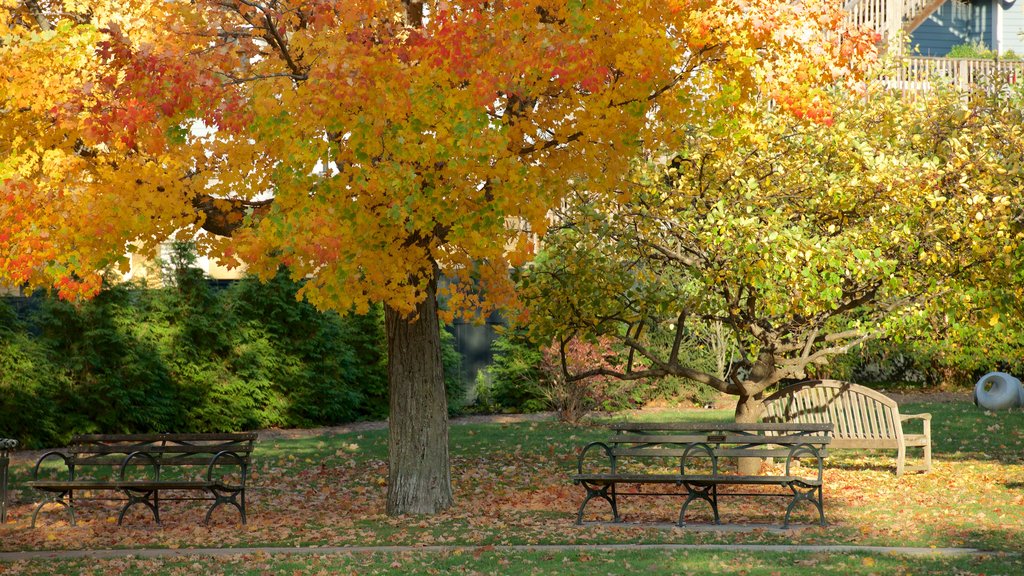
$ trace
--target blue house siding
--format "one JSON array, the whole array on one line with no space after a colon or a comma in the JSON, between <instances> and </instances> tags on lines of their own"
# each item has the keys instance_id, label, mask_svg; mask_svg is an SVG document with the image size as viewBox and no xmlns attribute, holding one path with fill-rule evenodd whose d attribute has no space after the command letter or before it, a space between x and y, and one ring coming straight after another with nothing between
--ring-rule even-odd
<instances>
[{"instance_id":1,"label":"blue house siding","mask_svg":"<svg viewBox=\"0 0 1024 576\"><path fill-rule=\"evenodd\" d=\"M1000 14L1002 31L1001 54L1011 50L1018 55L1024 55L1024 39L1019 35L1024 29L1024 0L995 0Z\"/></svg>"},{"instance_id":2,"label":"blue house siding","mask_svg":"<svg viewBox=\"0 0 1024 576\"><path fill-rule=\"evenodd\" d=\"M923 56L945 56L954 45L979 42L990 49L994 45L992 0L972 0L968 3L957 0L948 0L911 34L911 45L919 49Z\"/></svg>"}]
</instances>

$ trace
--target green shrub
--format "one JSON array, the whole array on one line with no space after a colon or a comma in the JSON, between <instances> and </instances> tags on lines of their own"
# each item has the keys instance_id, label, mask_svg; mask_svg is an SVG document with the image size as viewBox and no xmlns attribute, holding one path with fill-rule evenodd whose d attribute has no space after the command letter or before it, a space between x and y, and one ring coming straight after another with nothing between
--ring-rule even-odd
<instances>
[{"instance_id":1,"label":"green shrub","mask_svg":"<svg viewBox=\"0 0 1024 576\"><path fill-rule=\"evenodd\" d=\"M130 283L107 287L93 300L74 305L48 296L35 296L35 311L21 319L4 303L0 311L0 432L30 447L62 444L74 433L99 433L231 431L275 427L307 427L386 417L388 409L387 357L382 307L378 306L365 315L326 313L295 297L301 286L284 270L265 284L249 277L224 288L213 287L197 267L189 244L175 244L161 273L168 286L150 290ZM456 414L465 405L465 387L459 373L460 358L452 335L441 329L442 354L449 411Z\"/></svg>"},{"instance_id":2,"label":"green shrub","mask_svg":"<svg viewBox=\"0 0 1024 576\"><path fill-rule=\"evenodd\" d=\"M163 356L161 338L167 334L160 327L149 324L134 292L127 286L115 286L105 290L92 301L77 306L51 298L45 298L35 320L51 362L68 375L71 383L68 396L56 400L66 417L65 430L78 433L103 432L161 431L176 429L185 418L180 389Z\"/></svg>"},{"instance_id":3,"label":"green shrub","mask_svg":"<svg viewBox=\"0 0 1024 576\"><path fill-rule=\"evenodd\" d=\"M1001 361L993 359L992 363L981 367L960 364L955 356L938 353L930 347L919 346L912 342L899 342L884 340L874 340L837 358L826 367L818 368L812 377L841 379L886 389L925 389L945 387L958 388L970 387L986 372L998 370L1019 373L1024 369L1024 362Z\"/></svg>"},{"instance_id":4,"label":"green shrub","mask_svg":"<svg viewBox=\"0 0 1024 576\"><path fill-rule=\"evenodd\" d=\"M1007 61L1019 61L1022 57L1011 50L1006 51L1001 55L992 50L980 41L970 43L966 43L953 46L947 55L948 58L981 59L989 59Z\"/></svg>"},{"instance_id":5,"label":"green shrub","mask_svg":"<svg viewBox=\"0 0 1024 576\"><path fill-rule=\"evenodd\" d=\"M502 331L493 344L493 362L487 369L487 375L481 379L477 390L478 402L495 411L535 412L551 409L550 405L541 383L544 377L541 369L542 355L540 347L529 340L524 329L509 328Z\"/></svg>"},{"instance_id":6,"label":"green shrub","mask_svg":"<svg viewBox=\"0 0 1024 576\"><path fill-rule=\"evenodd\" d=\"M976 41L976 42L960 44L952 47L946 57L953 58L976 59L993 59L997 55L983 43Z\"/></svg>"},{"instance_id":7,"label":"green shrub","mask_svg":"<svg viewBox=\"0 0 1024 576\"><path fill-rule=\"evenodd\" d=\"M69 377L59 366L50 361L45 346L27 334L25 326L18 321L10 307L0 299L0 437L18 439L22 448L33 448L56 445L65 441L67 436L61 425L63 415L56 401L69 393Z\"/></svg>"},{"instance_id":8,"label":"green shrub","mask_svg":"<svg viewBox=\"0 0 1024 576\"><path fill-rule=\"evenodd\" d=\"M461 356L456 348L454 335L442 326L441 331L441 350L447 406L450 415L459 414L465 409L466 387L461 375Z\"/></svg>"},{"instance_id":9,"label":"green shrub","mask_svg":"<svg viewBox=\"0 0 1024 576\"><path fill-rule=\"evenodd\" d=\"M266 284L247 278L225 289L212 288L186 256L175 251L172 287L148 290L129 284L106 287L94 300L75 305L38 295L36 311L20 321L6 304L0 310L0 431L29 447L62 444L73 432L223 431L283 426L331 425L360 419L385 417L387 409L386 356L382 314L379 308L364 316L323 313L295 298L299 287L284 271ZM455 406L462 400L457 371L452 372L457 381L449 386Z\"/></svg>"},{"instance_id":10,"label":"green shrub","mask_svg":"<svg viewBox=\"0 0 1024 576\"><path fill-rule=\"evenodd\" d=\"M286 271L282 271L265 285L249 278L235 285L231 294L240 324L244 327L235 371L252 379L260 378L274 383L285 401L281 406L284 425L303 426L333 424L386 413L387 404L384 336L380 309L375 309L367 316L341 316L332 312L322 313L308 303L295 300L299 284L290 280Z\"/></svg>"},{"instance_id":11,"label":"green shrub","mask_svg":"<svg viewBox=\"0 0 1024 576\"><path fill-rule=\"evenodd\" d=\"M683 401L697 405L707 404L717 398L717 391L701 384L682 378L672 377L632 380L603 379L571 386L556 379L560 375L553 357L545 362L544 349L530 341L525 330L520 328L510 328L503 331L493 345L494 361L477 381L477 406L482 411L505 411L528 412L565 408L574 404L586 409L614 411L638 408L653 400ZM707 335L688 339L680 354L688 358L690 365L699 366L713 374L716 369L716 362L708 344L712 339ZM653 329L648 336L649 344L654 350L672 344L668 336ZM612 349L603 354L610 358L622 355ZM578 396L586 391L589 400L584 401ZM587 362L580 362L579 370L585 368ZM616 363L623 363L623 358L615 358ZM576 403L568 401L575 397Z\"/></svg>"}]
</instances>

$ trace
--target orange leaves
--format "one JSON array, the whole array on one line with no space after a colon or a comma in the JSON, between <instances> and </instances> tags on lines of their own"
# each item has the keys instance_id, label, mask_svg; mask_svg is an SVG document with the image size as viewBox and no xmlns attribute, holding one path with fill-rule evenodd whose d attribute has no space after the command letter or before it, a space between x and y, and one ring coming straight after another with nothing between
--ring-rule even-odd
<instances>
[{"instance_id":1,"label":"orange leaves","mask_svg":"<svg viewBox=\"0 0 1024 576\"><path fill-rule=\"evenodd\" d=\"M182 2L89 0L94 18L83 24L65 16L48 34L22 27L0 47L0 62L11 81L0 87L0 98L28 110L0 116L0 139L31 141L0 162L0 179L17 174L47 193L68 189L57 212L32 219L55 226L53 245L79 259L78 269L109 264L130 242L154 243L203 219L191 201L198 195L275 199L270 215L232 214L254 225L230 246L257 271L272 271L285 262L300 276L313 276L306 293L324 307L365 306L376 300L411 310L435 264L454 277L486 276L491 297L508 301L507 266L524 264L532 255L516 228L543 230L548 212L576 186L595 193L616 190L632 159L670 142L679 126L720 113L763 93L809 119L828 120L820 86L849 74L850 65L870 50L864 36L839 34L841 14L832 4L813 1L747 0L579 2L566 0L451 1L433 4L421 23L409 18L399 0L315 0L311 2ZM75 212L111 226L99 232L71 220ZM59 151L46 171L39 160L48 151Z\"/></svg>"},{"instance_id":2,"label":"orange leaves","mask_svg":"<svg viewBox=\"0 0 1024 576\"><path fill-rule=\"evenodd\" d=\"M813 120L824 121L830 116L825 99L820 97L821 89L834 83L848 85L863 75L866 64L875 59L874 43L866 41L868 33L848 27L838 3L804 0L796 2L780 2L773 0L751 0L744 2L710 2L673 12L678 28L691 31L689 35L680 35L692 50L716 53L721 58L714 66L698 71L697 78L709 83L708 90L727 87L738 96L737 101L758 95L777 100L788 110Z\"/></svg>"}]
</instances>

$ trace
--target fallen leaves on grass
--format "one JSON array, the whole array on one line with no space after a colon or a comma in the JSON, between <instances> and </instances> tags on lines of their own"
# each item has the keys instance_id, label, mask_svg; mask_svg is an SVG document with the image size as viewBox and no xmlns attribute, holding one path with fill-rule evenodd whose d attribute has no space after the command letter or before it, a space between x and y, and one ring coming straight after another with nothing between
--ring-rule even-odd
<instances>
[{"instance_id":1,"label":"fallen leaves on grass","mask_svg":"<svg viewBox=\"0 0 1024 576\"><path fill-rule=\"evenodd\" d=\"M1017 517L1024 501L1024 465L977 458L937 456L932 473L894 476L892 455L852 452L830 459L825 474L825 510L830 527L816 528L817 510L803 502L794 510L794 521L804 527L785 533L765 529L742 533L699 533L685 529L665 529L677 520L680 497L621 498L619 511L629 523L576 526L573 522L585 491L570 482L578 440L524 444L511 452L501 443L467 445L465 451L453 450L452 466L456 505L437 516L391 518L384 515L387 471L385 460L367 456L366 445L381 439L343 436L325 436L312 450L297 457L259 455L247 498L249 523L241 526L235 508L221 506L209 526L202 524L206 502L161 502L162 525L155 524L144 507L134 507L121 527L115 522L120 503L79 501L76 506L78 526L68 526L66 512L58 507L41 513L41 528L28 528L34 493L20 490L8 523L0 529L3 550L136 547L213 547L322 545L343 546L392 545L427 546L456 544L482 547L507 544L615 542L713 542L826 543L988 548L1015 551L1024 549L1024 528ZM781 525L789 497L730 496L724 489L719 508L724 524ZM687 522L711 522L709 506L698 500L687 511ZM587 511L587 520L610 520L608 504L593 500ZM512 426L502 432L514 438L533 429ZM483 432L465 438L481 439Z\"/></svg>"}]
</instances>

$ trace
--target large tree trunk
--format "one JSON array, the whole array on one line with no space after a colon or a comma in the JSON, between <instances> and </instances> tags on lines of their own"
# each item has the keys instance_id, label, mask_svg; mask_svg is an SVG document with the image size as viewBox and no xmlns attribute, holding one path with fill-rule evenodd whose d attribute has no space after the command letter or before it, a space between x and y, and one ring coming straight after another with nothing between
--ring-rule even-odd
<instances>
[{"instance_id":1,"label":"large tree trunk","mask_svg":"<svg viewBox=\"0 0 1024 576\"><path fill-rule=\"evenodd\" d=\"M453 502L449 468L447 407L441 353L440 331L435 294L436 280L431 279L426 299L416 307L417 319L411 320L388 306L385 311L388 346L388 372L390 403L389 428L389 476L387 506L387 515L414 514L434 514L450 508Z\"/></svg>"},{"instance_id":2,"label":"large tree trunk","mask_svg":"<svg viewBox=\"0 0 1024 576\"><path fill-rule=\"evenodd\" d=\"M763 408L762 394L758 393L753 395L740 395L735 410L735 422L739 424L748 424L758 422ZM737 458L737 464L739 473L745 475L754 475L758 473L762 462L761 458Z\"/></svg>"}]
</instances>

